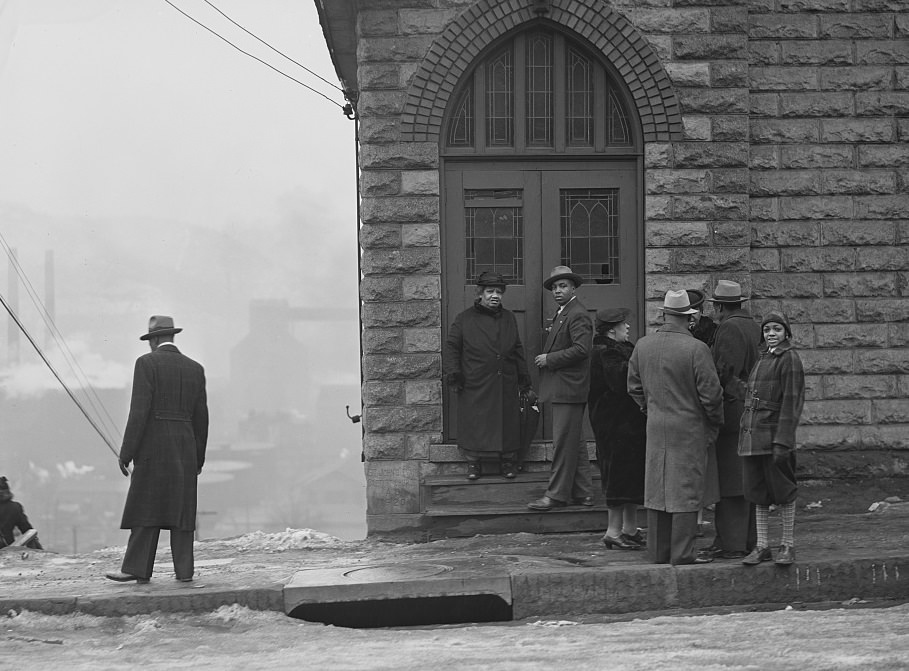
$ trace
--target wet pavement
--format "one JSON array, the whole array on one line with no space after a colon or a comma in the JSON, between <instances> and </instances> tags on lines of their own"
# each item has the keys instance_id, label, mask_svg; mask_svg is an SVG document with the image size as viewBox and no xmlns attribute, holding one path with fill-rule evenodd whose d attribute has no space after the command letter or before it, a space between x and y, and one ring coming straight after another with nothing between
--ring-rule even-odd
<instances>
[{"instance_id":1,"label":"wet pavement","mask_svg":"<svg viewBox=\"0 0 909 671\"><path fill-rule=\"evenodd\" d=\"M601 533L545 534L524 533L442 540L419 544L392 543L376 540L342 541L314 532L287 532L277 544L275 535L262 534L196 543L196 580L185 584L175 581L168 549L160 547L154 575L147 586L105 580L105 572L118 570L123 548L113 548L75 556L17 548L0 549L0 612L27 610L51 614L78 612L97 615L127 615L157 612L202 612L235 603L255 609L278 611L327 622L353 610L391 613L395 606L425 603L473 621L567 615L612 614L768 604L839 602L879 599L909 599L909 504L895 498L869 513L859 491L855 501L822 484L818 489L804 488L796 519L796 564L786 568L769 563L747 568L737 560L718 560L710 564L674 567L647 563L644 552L609 550L600 541ZM779 517L771 515L771 543L779 538ZM335 604L328 619L311 614L326 611L326 604ZM709 524L700 545L709 545L711 534Z\"/></svg>"}]
</instances>

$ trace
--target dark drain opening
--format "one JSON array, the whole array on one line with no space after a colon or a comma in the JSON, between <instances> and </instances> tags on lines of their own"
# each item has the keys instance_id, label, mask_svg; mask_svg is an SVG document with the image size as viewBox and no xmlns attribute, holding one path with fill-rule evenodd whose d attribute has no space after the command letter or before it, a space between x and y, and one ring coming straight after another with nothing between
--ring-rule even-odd
<instances>
[{"instance_id":1,"label":"dark drain opening","mask_svg":"<svg viewBox=\"0 0 909 671\"><path fill-rule=\"evenodd\" d=\"M369 628L510 621L512 620L512 607L496 594L413 598L352 602L303 604L294 608L290 614L293 618L351 628Z\"/></svg>"}]
</instances>

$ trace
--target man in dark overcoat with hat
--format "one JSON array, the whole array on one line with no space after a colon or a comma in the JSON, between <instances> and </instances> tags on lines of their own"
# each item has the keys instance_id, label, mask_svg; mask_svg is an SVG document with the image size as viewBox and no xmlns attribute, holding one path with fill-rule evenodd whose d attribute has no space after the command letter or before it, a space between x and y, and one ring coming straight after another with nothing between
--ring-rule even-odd
<instances>
[{"instance_id":1,"label":"man in dark overcoat with hat","mask_svg":"<svg viewBox=\"0 0 909 671\"><path fill-rule=\"evenodd\" d=\"M744 410L745 394L749 374L759 358L760 328L742 304L749 299L742 295L741 284L728 280L719 280L712 297L707 300L713 303L719 323L711 348L712 354L723 391L724 422L717 437L715 448L720 499L715 506L715 537L713 543L701 552L714 557L730 559L745 557L755 543L754 515L753 506L745 500L743 489L743 459L738 454L740 420Z\"/></svg>"},{"instance_id":2,"label":"man in dark overcoat with hat","mask_svg":"<svg viewBox=\"0 0 909 671\"><path fill-rule=\"evenodd\" d=\"M194 573L193 545L197 504L197 479L204 464L209 421L204 370L202 366L180 352L173 342L173 335L182 331L169 316L154 315L150 319L148 333L139 337L149 343L151 352L138 358L135 365L130 409L119 458L120 471L130 477L129 464L134 464L120 528L131 531L120 572L106 574L109 579L121 582L136 581L141 584L148 582L152 574L160 530L169 529L176 580L190 582Z\"/></svg>"},{"instance_id":3,"label":"man in dark overcoat with hat","mask_svg":"<svg viewBox=\"0 0 909 671\"><path fill-rule=\"evenodd\" d=\"M590 356L593 338L593 321L575 293L584 280L567 266L556 266L543 284L545 289L550 290L556 302L560 307L551 324L542 352L534 361L540 371L540 401L551 404L552 421L553 459L548 487L542 497L527 504L533 510L546 511L574 504L593 505L593 489L586 443L582 434L582 425L590 384Z\"/></svg>"}]
</instances>

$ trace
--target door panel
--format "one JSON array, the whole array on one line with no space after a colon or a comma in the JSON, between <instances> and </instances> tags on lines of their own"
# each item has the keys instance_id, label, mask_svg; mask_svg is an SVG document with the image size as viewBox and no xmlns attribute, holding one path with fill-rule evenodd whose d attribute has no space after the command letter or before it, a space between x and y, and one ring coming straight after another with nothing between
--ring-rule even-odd
<instances>
[{"instance_id":1,"label":"door panel","mask_svg":"<svg viewBox=\"0 0 909 671\"><path fill-rule=\"evenodd\" d=\"M586 278L578 296L592 313L604 306L627 306L637 313L641 282L635 163L631 162L604 169L601 163L590 169L555 169L555 165L514 166L503 164L458 164L445 169L443 337L457 314L472 305L476 294L476 279L483 270L495 270L507 278L509 284L504 299L504 306L516 314L533 385L538 389L538 374L532 360L541 351L547 325L558 306L541 284L555 265L567 265ZM447 440L456 440L457 401L452 394L445 401L444 430ZM550 436L549 412L543 416L538 439Z\"/></svg>"}]
</instances>

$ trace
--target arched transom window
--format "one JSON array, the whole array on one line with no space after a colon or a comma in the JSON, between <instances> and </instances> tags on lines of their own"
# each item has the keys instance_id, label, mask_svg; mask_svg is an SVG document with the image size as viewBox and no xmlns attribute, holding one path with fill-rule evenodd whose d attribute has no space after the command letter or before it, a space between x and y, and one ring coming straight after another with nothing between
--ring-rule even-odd
<instances>
[{"instance_id":1,"label":"arched transom window","mask_svg":"<svg viewBox=\"0 0 909 671\"><path fill-rule=\"evenodd\" d=\"M449 118L444 145L445 154L551 154L624 153L630 150L635 140L624 103L606 68L583 47L556 31L541 28L519 34L506 42L496 45L465 80Z\"/></svg>"}]
</instances>

